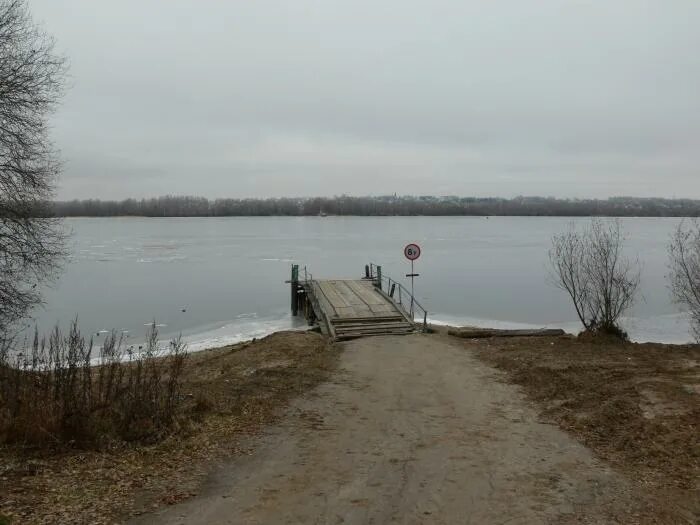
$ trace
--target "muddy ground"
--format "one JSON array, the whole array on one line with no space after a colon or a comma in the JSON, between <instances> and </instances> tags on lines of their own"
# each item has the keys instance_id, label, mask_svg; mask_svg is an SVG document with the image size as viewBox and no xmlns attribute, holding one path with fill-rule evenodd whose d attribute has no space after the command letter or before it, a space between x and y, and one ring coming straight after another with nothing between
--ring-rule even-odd
<instances>
[{"instance_id":1,"label":"muddy ground","mask_svg":"<svg viewBox=\"0 0 700 525\"><path fill-rule=\"evenodd\" d=\"M187 370L184 406L189 415L171 437L156 445L124 447L94 452L59 449L43 451L0 449L0 523L9 516L13 523L120 523L132 518L141 523L297 523L301 522L502 523L697 523L699 518L700 347L585 342L571 337L463 340L441 334L372 338L331 346L317 333L279 333L262 340L192 355Z\"/></svg>"},{"instance_id":2,"label":"muddy ground","mask_svg":"<svg viewBox=\"0 0 700 525\"><path fill-rule=\"evenodd\" d=\"M368 338L342 344L339 371L312 393L296 400L281 420L251 442L252 454L223 463L212 472L198 497L137 520L135 524L322 523L480 523L695 523L682 492L674 493L679 499L662 505L659 493L651 503L639 483L583 445L576 434L566 432L543 416L542 405L535 404L501 372L489 365L502 345L527 348L549 348L571 344L571 339L476 343L435 335ZM678 480L687 484L693 475L691 465ZM604 383L618 377L617 371L608 376L603 366Z\"/></svg>"},{"instance_id":3,"label":"muddy ground","mask_svg":"<svg viewBox=\"0 0 700 525\"><path fill-rule=\"evenodd\" d=\"M592 450L595 454L627 477L647 502L643 514L648 521L662 523L700 523L700 346L620 343L608 340L603 343L566 336L554 338L530 338L463 340L462 345L482 360L506 372L506 380L521 386L528 398L535 401L544 419L554 422Z\"/></svg>"}]
</instances>

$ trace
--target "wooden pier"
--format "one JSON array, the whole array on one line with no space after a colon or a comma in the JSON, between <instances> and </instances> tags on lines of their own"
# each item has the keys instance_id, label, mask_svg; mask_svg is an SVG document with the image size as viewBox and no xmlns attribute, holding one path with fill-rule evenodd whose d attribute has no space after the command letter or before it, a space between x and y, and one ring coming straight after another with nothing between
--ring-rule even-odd
<instances>
[{"instance_id":1,"label":"wooden pier","mask_svg":"<svg viewBox=\"0 0 700 525\"><path fill-rule=\"evenodd\" d=\"M401 284L382 276L381 267L373 265L366 266L364 278L351 280L343 279L316 279L304 268L304 275L300 275L299 265L293 265L291 281L291 305L293 315L304 315L310 324L318 324L323 332L335 340L342 340L377 335L401 335L427 329L427 313ZM414 321L417 313L420 321Z\"/></svg>"}]
</instances>

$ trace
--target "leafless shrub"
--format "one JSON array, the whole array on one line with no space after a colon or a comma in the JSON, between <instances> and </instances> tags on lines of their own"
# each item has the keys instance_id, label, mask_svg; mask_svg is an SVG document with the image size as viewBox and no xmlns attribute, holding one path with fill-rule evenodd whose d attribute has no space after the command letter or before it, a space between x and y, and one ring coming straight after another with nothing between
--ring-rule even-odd
<instances>
[{"instance_id":1,"label":"leafless shrub","mask_svg":"<svg viewBox=\"0 0 700 525\"><path fill-rule=\"evenodd\" d=\"M77 322L73 322L68 333L64 335L57 326L47 338L40 340L36 331L31 346L22 353L3 352L0 356L0 442L36 445L73 443L78 446L101 447L113 439L147 441L156 440L173 425L180 397L180 387L186 355L185 346L180 337L172 341L167 349L159 349L155 323L151 326L144 351L137 354L131 347L125 348L124 339L112 331L107 337L95 358L93 342L86 343L78 328Z\"/></svg>"},{"instance_id":2,"label":"leafless shrub","mask_svg":"<svg viewBox=\"0 0 700 525\"><path fill-rule=\"evenodd\" d=\"M681 223L672 235L669 246L670 266L669 278L671 291L676 302L682 305L688 309L691 317L691 326L695 339L700 343L700 223L697 219L689 223Z\"/></svg>"},{"instance_id":3,"label":"leafless shrub","mask_svg":"<svg viewBox=\"0 0 700 525\"><path fill-rule=\"evenodd\" d=\"M624 241L619 220L604 221L596 218L592 219L588 227L579 232L572 222L567 232L553 237L551 250L549 254L554 284L569 294L577 314L586 331L593 333L608 333L626 338L626 334L620 329L618 322L622 314L633 304L640 280L639 263L630 261L623 254Z\"/></svg>"},{"instance_id":4,"label":"leafless shrub","mask_svg":"<svg viewBox=\"0 0 700 525\"><path fill-rule=\"evenodd\" d=\"M53 195L54 181L59 171L58 157L49 139L47 119L61 97L66 70L65 60L55 54L53 40L45 34L33 23L24 0L0 0L0 333L6 333L11 325L26 315L31 308L41 301L39 291L42 285L54 277L63 254L63 233L60 222L49 217L48 202Z\"/></svg>"}]
</instances>

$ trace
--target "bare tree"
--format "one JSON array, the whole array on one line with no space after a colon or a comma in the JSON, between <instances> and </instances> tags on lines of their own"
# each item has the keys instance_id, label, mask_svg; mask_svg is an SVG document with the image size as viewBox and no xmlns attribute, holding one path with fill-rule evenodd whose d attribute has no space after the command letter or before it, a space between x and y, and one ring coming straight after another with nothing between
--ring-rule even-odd
<instances>
[{"instance_id":1,"label":"bare tree","mask_svg":"<svg viewBox=\"0 0 700 525\"><path fill-rule=\"evenodd\" d=\"M672 235L669 246L670 266L670 272L669 276L671 291L676 302L688 308L691 318L693 334L697 341L700 342L700 223L697 219L690 223L681 222Z\"/></svg>"},{"instance_id":2,"label":"bare tree","mask_svg":"<svg viewBox=\"0 0 700 525\"><path fill-rule=\"evenodd\" d=\"M48 202L52 198L54 183L60 167L57 154L48 137L48 117L55 108L62 93L66 70L65 59L55 54L53 40L32 22L25 0L0 0L0 335L6 334L11 325L28 314L31 308L41 301L40 287L54 277L63 253L63 233L60 222L50 217Z\"/></svg>"},{"instance_id":3,"label":"bare tree","mask_svg":"<svg viewBox=\"0 0 700 525\"><path fill-rule=\"evenodd\" d=\"M608 221L593 218L588 227L579 232L572 222L567 232L553 237L550 259L554 284L569 294L579 318L586 330L593 333L603 332L625 336L618 323L622 314L633 304L640 280L639 263L630 261L623 254L624 238L622 234L619 219Z\"/></svg>"}]
</instances>

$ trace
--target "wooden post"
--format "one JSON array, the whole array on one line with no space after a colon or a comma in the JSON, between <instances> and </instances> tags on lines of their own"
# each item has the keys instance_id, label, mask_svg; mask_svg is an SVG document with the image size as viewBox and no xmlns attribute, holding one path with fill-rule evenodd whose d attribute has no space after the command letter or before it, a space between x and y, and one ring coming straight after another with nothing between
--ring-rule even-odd
<instances>
[{"instance_id":1,"label":"wooden post","mask_svg":"<svg viewBox=\"0 0 700 525\"><path fill-rule=\"evenodd\" d=\"M291 307L293 316L298 316L298 293L299 265L295 264L292 265L291 286Z\"/></svg>"},{"instance_id":2,"label":"wooden post","mask_svg":"<svg viewBox=\"0 0 700 525\"><path fill-rule=\"evenodd\" d=\"M377 286L381 291L382 287L382 268L381 266L377 266Z\"/></svg>"}]
</instances>

